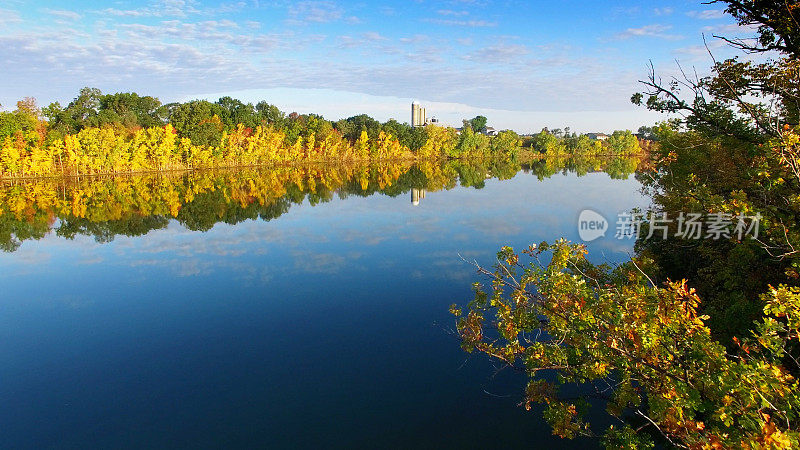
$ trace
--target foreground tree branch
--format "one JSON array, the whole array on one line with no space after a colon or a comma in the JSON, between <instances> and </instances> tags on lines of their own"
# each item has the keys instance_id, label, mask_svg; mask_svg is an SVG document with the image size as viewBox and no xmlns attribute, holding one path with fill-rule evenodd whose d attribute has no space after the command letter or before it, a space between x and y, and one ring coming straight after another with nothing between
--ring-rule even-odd
<instances>
[{"instance_id":1,"label":"foreground tree branch","mask_svg":"<svg viewBox=\"0 0 800 450\"><path fill-rule=\"evenodd\" d=\"M565 438L594 434L585 418L586 403L581 399L562 397L559 390L567 384L585 386L585 398L593 397L595 383L608 385L607 411L627 424L633 416L641 416L649 425L641 429L659 435L678 448L727 448L760 444L788 448L799 446L800 385L781 362L799 333L800 288L777 287L766 294L765 318L752 338L738 340L739 350L732 354L712 339L704 315L699 314L700 298L683 281L654 288L632 263L613 270L586 262L586 248L563 241L531 247L520 255L507 246L500 251L494 270L478 269L490 278L488 291L476 283L474 299L464 311L454 305L451 311L458 317L457 328L465 351L479 351L510 365L523 366L530 377L522 405L529 409L534 402L545 405L544 417L552 425L554 433ZM604 441L611 448L645 445L652 438L626 425L605 430ZM542 265L539 258L545 253L550 262ZM520 263L521 256L530 259L529 263ZM531 341L523 336L541 336ZM555 371L559 377L545 376Z\"/></svg>"}]
</instances>

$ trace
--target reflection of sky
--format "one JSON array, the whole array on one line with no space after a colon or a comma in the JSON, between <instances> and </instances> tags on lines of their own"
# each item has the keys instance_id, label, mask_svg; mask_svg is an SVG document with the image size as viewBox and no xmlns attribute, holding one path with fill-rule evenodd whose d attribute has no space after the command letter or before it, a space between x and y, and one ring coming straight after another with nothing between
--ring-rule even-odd
<instances>
[{"instance_id":1,"label":"reflection of sky","mask_svg":"<svg viewBox=\"0 0 800 450\"><path fill-rule=\"evenodd\" d=\"M463 374L465 385L420 387L417 373L426 372L430 380L447 379L463 360L457 345L439 329L432 333L431 323L451 323L446 310L452 302L467 302L475 271L458 256L488 264L502 244L521 249L532 243L564 237L577 241L577 216L583 208L594 208L613 223L617 213L645 203L634 180L613 180L599 172L581 177L557 175L544 181L523 173L508 181L487 180L485 189L460 188L427 194L418 207L411 204L410 195L337 198L313 208L306 203L269 222L251 220L234 226L222 223L205 233L188 231L175 222L143 237L118 237L111 243L99 244L84 235L70 242L52 234L39 241L25 241L17 252L0 255L0 282L4 286L0 312L1 396L7 399L7 413L0 413L0 427L9 430L10 444L50 444L46 436L58 436L71 422L83 427L104 410L121 423L102 422L106 427L96 444L115 439L125 429L155 420L153 408L166 408L176 414L201 414L182 409L207 401L209 409L222 400L199 395L197 386L212 390L238 376L249 389L264 381L249 378L256 372L282 386L280 392L264 387L254 396L265 403L308 384L273 364L319 369L321 363L336 381L326 402L348 401L336 396L348 392L345 373L362 364L363 351L377 359L354 378L368 375L375 366L392 365L381 352L390 350L403 360L403 377L392 382L417 390L417 403L434 402L430 389L442 391L435 403L448 404L473 382L482 383L487 372ZM590 257L598 262L622 260L633 242L613 239L613 228L607 236L589 244ZM287 419L273 418L265 406L248 404L240 420L260 417L265 427L288 427L291 414L306 415L304 393L298 393L297 411L288 406ZM23 432L39 416L51 421L40 442L26 441ZM363 389L390 402L402 402L397 392L383 392L384 386L369 377ZM371 419L354 404L342 420L365 427ZM115 396L132 401L143 388L150 396L128 411L109 398ZM381 420L411 420L399 405L378 415ZM406 342L416 342L417 350L411 352L391 335L399 326ZM43 414L57 399L82 404L79 412L63 404ZM160 383L169 385L184 398L176 403ZM241 372L237 364L255 364L255 372ZM377 407L371 399L360 399L363 408ZM262 348L263 339L274 339L274 347ZM19 417L8 412L26 403ZM327 362L328 354L339 354L341 359ZM469 422L456 414L452 423ZM214 412L194 419L210 420ZM204 360L209 351L219 359Z\"/></svg>"},{"instance_id":2,"label":"reflection of sky","mask_svg":"<svg viewBox=\"0 0 800 450\"><path fill-rule=\"evenodd\" d=\"M230 272L238 277L254 276L267 270L292 277L303 273L331 274L343 271L366 271L368 267L389 267L402 255L404 261L417 260L415 264L428 265L435 254L439 267L458 262L457 255L491 256L504 244L520 248L544 240L553 241L561 236L578 242L577 217L581 210L590 208L608 217L610 229L606 236L589 244L589 248L612 260L631 249L631 241L615 239L613 227L617 213L647 203L639 194L635 180L611 181L606 174L596 173L580 177L557 175L542 182L531 176L521 174L511 181L488 180L484 189L463 188L428 193L419 206L411 205L408 194L393 198L385 196L334 198L331 202L312 207L306 203L293 207L289 213L271 222L249 221L236 225L218 224L207 233L192 232L173 222L167 229L151 231L145 238L119 236L110 244L99 244L83 235L70 242L51 234L40 241L26 241L16 253L0 255L1 277L40 276L43 267L56 276L61 268L70 267L70 275L113 270L116 276L146 275L149 271L178 276L207 275L212 272Z\"/></svg>"}]
</instances>

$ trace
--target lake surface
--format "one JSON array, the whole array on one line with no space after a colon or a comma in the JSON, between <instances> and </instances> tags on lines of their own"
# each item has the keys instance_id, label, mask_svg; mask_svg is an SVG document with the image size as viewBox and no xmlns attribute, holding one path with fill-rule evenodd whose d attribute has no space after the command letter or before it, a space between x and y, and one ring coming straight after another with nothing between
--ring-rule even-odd
<instances>
[{"instance_id":1,"label":"lake surface","mask_svg":"<svg viewBox=\"0 0 800 450\"><path fill-rule=\"evenodd\" d=\"M0 448L212 447L329 448L440 448L597 446L593 441L563 441L551 435L540 414L519 408L525 379L507 370L497 372L487 357L466 355L459 348L448 306L471 301L471 283L480 279L460 257L489 265L501 245L522 247L563 237L578 241L577 216L588 207L614 221L617 213L647 204L634 177L614 168L611 175L578 167L578 173L540 165L521 172L516 165L469 167L412 167L400 165L363 169L291 169L136 179L33 183L2 186L0 240L7 252L0 253ZM612 231L588 245L592 261L623 261L634 242L614 239Z\"/></svg>"}]
</instances>

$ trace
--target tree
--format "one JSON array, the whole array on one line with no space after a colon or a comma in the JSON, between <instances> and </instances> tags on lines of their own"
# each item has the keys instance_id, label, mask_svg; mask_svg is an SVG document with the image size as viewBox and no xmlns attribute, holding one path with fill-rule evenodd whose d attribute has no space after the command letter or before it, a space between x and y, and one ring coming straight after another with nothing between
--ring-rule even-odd
<instances>
[{"instance_id":1,"label":"tree","mask_svg":"<svg viewBox=\"0 0 800 450\"><path fill-rule=\"evenodd\" d=\"M362 115L353 116L338 122L337 123L337 129L341 132L344 137L354 143L359 138L362 131L366 131L370 140L376 140L382 128L380 122L365 114L360 114Z\"/></svg>"},{"instance_id":2,"label":"tree","mask_svg":"<svg viewBox=\"0 0 800 450\"><path fill-rule=\"evenodd\" d=\"M136 93L116 93L104 95L99 98L98 113L98 125L117 124L127 128L133 128L138 127L145 128L163 125L166 118L166 110L162 108L160 100L150 96L140 96Z\"/></svg>"},{"instance_id":3,"label":"tree","mask_svg":"<svg viewBox=\"0 0 800 450\"><path fill-rule=\"evenodd\" d=\"M99 125L97 118L102 92L96 88L85 87L81 89L77 96L68 104L66 108L62 108L58 102L52 103L42 110L45 116L48 120L48 128L55 136L62 137L70 133L76 133L86 127L90 127Z\"/></svg>"},{"instance_id":4,"label":"tree","mask_svg":"<svg viewBox=\"0 0 800 450\"><path fill-rule=\"evenodd\" d=\"M577 137L572 137L567 140L567 146L570 152L574 155L597 155L604 152L603 142L598 140L594 140L585 135L581 135Z\"/></svg>"},{"instance_id":5,"label":"tree","mask_svg":"<svg viewBox=\"0 0 800 450\"><path fill-rule=\"evenodd\" d=\"M533 136L532 146L536 150L542 153L555 154L562 154L566 152L566 147L563 141L545 129Z\"/></svg>"},{"instance_id":6,"label":"tree","mask_svg":"<svg viewBox=\"0 0 800 450\"><path fill-rule=\"evenodd\" d=\"M448 156L484 157L492 153L506 156L515 154L518 137L512 133L507 133L493 141L488 136L470 131L459 139L452 128L424 127L414 128L390 119L385 125L366 115L355 116L333 123L318 115L293 113L286 116L275 106L263 101L254 106L225 96L214 102L200 100L162 105L157 98L130 92L103 95L98 89L84 88L66 108L56 102L39 111L32 99L22 100L14 113L0 113L0 138L3 145L3 176L34 175L50 175L58 172L78 175L83 173L100 174L188 168L224 167L267 164L277 162L359 159L383 159L442 158ZM45 122L40 115L47 117L50 122Z\"/></svg>"},{"instance_id":7,"label":"tree","mask_svg":"<svg viewBox=\"0 0 800 450\"><path fill-rule=\"evenodd\" d=\"M722 3L727 5L725 12L736 18L739 26L758 26L758 32L757 45L745 39L730 39L720 36L714 36L722 39L736 47L746 51L760 53L770 51L778 51L796 58L800 57L800 40L797 23L798 5L796 1L762 0L757 1L715 0L710 3Z\"/></svg>"},{"instance_id":8,"label":"tree","mask_svg":"<svg viewBox=\"0 0 800 450\"><path fill-rule=\"evenodd\" d=\"M484 132L486 128L487 124L487 118L483 116L479 115L469 121L469 124L473 131L478 132Z\"/></svg>"},{"instance_id":9,"label":"tree","mask_svg":"<svg viewBox=\"0 0 800 450\"><path fill-rule=\"evenodd\" d=\"M758 25L757 39L745 40L722 39L748 52L780 51L781 56L762 63L742 61L737 56L720 62L714 59L713 76L701 78L684 75L665 82L657 77L652 67L648 79L644 83L647 90L634 94L632 101L636 104L645 104L650 109L663 112L682 113L685 117L685 124L697 130L704 129L708 132L758 144L782 136L781 124L797 125L800 117L800 59L800 30L797 26L798 3L775 0L753 1L718 0L713 2L728 4L726 11L734 16L743 25ZM689 94L688 98L682 95L681 89ZM776 112L773 104L779 108Z\"/></svg>"},{"instance_id":10,"label":"tree","mask_svg":"<svg viewBox=\"0 0 800 450\"><path fill-rule=\"evenodd\" d=\"M543 403L545 417L559 436L597 435L582 416L589 397L599 398L620 422L603 435L608 448L652 448L654 435L671 446L685 448L796 448L800 445L799 346L800 282L800 197L800 64L798 51L797 2L722 2L741 23L758 25L757 41L728 41L747 51L780 51L780 57L758 64L736 58L714 63L712 77L694 78L687 75L664 82L651 70L643 91L632 96L633 103L682 116L658 125L651 168L637 177L653 197L652 214L704 213L730 217L739 214L760 217L760 230L756 240L730 234L719 240L674 238L677 225L672 223L668 239L646 237L649 226L646 218L636 244L637 257L615 270L587 263L584 247L562 242L530 248L522 253L534 259L529 263L508 247L501 249L494 271L480 269L492 280L490 288L475 284L475 298L465 311L453 306L464 350L483 352L530 375L523 404ZM564 384L585 388L583 395L567 397ZM631 141L625 132L617 135L619 145Z\"/></svg>"},{"instance_id":11,"label":"tree","mask_svg":"<svg viewBox=\"0 0 800 450\"><path fill-rule=\"evenodd\" d=\"M305 129L303 133L304 137L314 136L315 140L320 141L324 141L334 130L332 123L320 115L310 114L306 116L305 124Z\"/></svg>"},{"instance_id":12,"label":"tree","mask_svg":"<svg viewBox=\"0 0 800 450\"><path fill-rule=\"evenodd\" d=\"M219 99L216 103L218 107L217 113L225 126L227 131L233 130L240 124L250 128L254 128L260 124L258 115L252 104L246 104L237 99L227 96Z\"/></svg>"},{"instance_id":13,"label":"tree","mask_svg":"<svg viewBox=\"0 0 800 450\"><path fill-rule=\"evenodd\" d=\"M657 140L657 136L655 132L654 127L646 126L643 125L638 128L637 133L640 138L646 140L653 141Z\"/></svg>"},{"instance_id":14,"label":"tree","mask_svg":"<svg viewBox=\"0 0 800 450\"><path fill-rule=\"evenodd\" d=\"M521 256L506 246L498 254L494 271L479 268L491 281L488 291L479 283L474 284L475 296L465 312L454 304L450 311L458 317L457 328L465 352L479 351L530 374L523 403L528 410L534 402L544 405L544 416L556 434L564 438L599 435L584 417L589 405L583 397L565 397L561 391L575 391L574 385L593 397L607 401L607 412L621 421L605 430L602 437L607 448L653 448L652 436L659 436L672 446L683 448L796 448L800 443L800 386L783 362L786 354L800 337L800 289L782 286L765 293L765 315L752 338L742 339L738 353L730 354L711 338L703 316L697 312L701 299L683 282L671 283L662 288L652 287L646 277L631 263L612 271L585 261L586 247L558 240L553 246L543 243L525 250ZM630 424L639 419L638 429Z\"/></svg>"},{"instance_id":15,"label":"tree","mask_svg":"<svg viewBox=\"0 0 800 450\"><path fill-rule=\"evenodd\" d=\"M622 131L618 130L613 132L611 136L607 139L606 144L613 154L622 155L639 153L641 150L638 140L629 130Z\"/></svg>"},{"instance_id":16,"label":"tree","mask_svg":"<svg viewBox=\"0 0 800 450\"><path fill-rule=\"evenodd\" d=\"M281 128L286 115L279 110L277 106L269 104L265 101L261 101L256 104L255 109L258 115L260 122L265 125L271 125L277 128Z\"/></svg>"},{"instance_id":17,"label":"tree","mask_svg":"<svg viewBox=\"0 0 800 450\"><path fill-rule=\"evenodd\" d=\"M787 49L783 57L759 64L731 59L713 64L713 76L697 80L674 80L667 86L651 73L645 85L650 89L633 97L640 102L647 96L647 107L654 110L681 112L685 118L656 127L659 144L655 149L653 169L639 178L654 195L656 210L676 214L697 210L726 214L762 214L759 242L708 241L688 242L678 239L640 241L637 250L655 261L656 278L688 279L704 299L703 310L709 316L715 338L730 346L730 339L745 332L762 313L759 296L770 284L785 283L796 284L800 266L793 249L800 241L800 209L790 201L800 190L795 143L800 107L798 61L796 54ZM795 3L769 2L728 3L750 19L764 17L758 29L759 39L748 43L766 48L775 43L796 42L800 31L772 25L779 9L786 18L796 13ZM682 97L679 87L688 92L689 98Z\"/></svg>"},{"instance_id":18,"label":"tree","mask_svg":"<svg viewBox=\"0 0 800 450\"><path fill-rule=\"evenodd\" d=\"M17 102L17 107L16 111L22 114L25 114L38 119L41 113L40 109L38 107L34 98L30 97L26 97Z\"/></svg>"},{"instance_id":19,"label":"tree","mask_svg":"<svg viewBox=\"0 0 800 450\"><path fill-rule=\"evenodd\" d=\"M506 131L502 131L492 138L491 145L492 152L497 155L507 155L514 159L517 155L521 146L521 140L518 134L513 131L508 130Z\"/></svg>"},{"instance_id":20,"label":"tree","mask_svg":"<svg viewBox=\"0 0 800 450\"><path fill-rule=\"evenodd\" d=\"M174 104L168 105L169 115L169 122L175 129L180 137L186 137L190 139L194 145L218 145L225 127L220 118L221 108L220 106L204 100L196 100L181 104Z\"/></svg>"},{"instance_id":21,"label":"tree","mask_svg":"<svg viewBox=\"0 0 800 450\"><path fill-rule=\"evenodd\" d=\"M390 119L381 125L381 129L385 132L390 134L396 138L401 144L410 148L413 146L410 145L414 128L406 123L400 123L394 119ZM415 148L411 150L416 150Z\"/></svg>"},{"instance_id":22,"label":"tree","mask_svg":"<svg viewBox=\"0 0 800 450\"><path fill-rule=\"evenodd\" d=\"M0 112L0 139L7 137L12 137L20 133L27 133L36 132L39 124L39 111L34 102L23 102L21 101L15 111L11 112Z\"/></svg>"},{"instance_id":23,"label":"tree","mask_svg":"<svg viewBox=\"0 0 800 450\"><path fill-rule=\"evenodd\" d=\"M356 157L363 160L369 158L370 149L369 138L367 133L365 130L361 132L359 138L355 144L355 151Z\"/></svg>"}]
</instances>

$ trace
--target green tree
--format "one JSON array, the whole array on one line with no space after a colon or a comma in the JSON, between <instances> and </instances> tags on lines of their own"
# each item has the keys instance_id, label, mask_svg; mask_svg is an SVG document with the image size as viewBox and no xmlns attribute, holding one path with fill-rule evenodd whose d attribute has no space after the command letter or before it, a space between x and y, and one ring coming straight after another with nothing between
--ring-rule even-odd
<instances>
[{"instance_id":1,"label":"green tree","mask_svg":"<svg viewBox=\"0 0 800 450\"><path fill-rule=\"evenodd\" d=\"M478 132L483 132L486 130L487 122L487 118L483 116L479 115L469 120L469 124L473 131Z\"/></svg>"},{"instance_id":2,"label":"green tree","mask_svg":"<svg viewBox=\"0 0 800 450\"><path fill-rule=\"evenodd\" d=\"M237 99L228 96L220 98L215 104L218 106L217 113L225 126L227 131L233 130L240 124L250 128L254 128L261 124L257 112L252 104L246 104Z\"/></svg>"},{"instance_id":3,"label":"green tree","mask_svg":"<svg viewBox=\"0 0 800 450\"><path fill-rule=\"evenodd\" d=\"M638 140L630 131L618 131L613 132L611 136L607 139L606 144L612 153L618 155L625 155L638 153L642 150L639 145Z\"/></svg>"},{"instance_id":4,"label":"green tree","mask_svg":"<svg viewBox=\"0 0 800 450\"><path fill-rule=\"evenodd\" d=\"M646 126L640 126L637 131L637 135L643 139L653 141L657 140L657 135L656 135L654 127Z\"/></svg>"},{"instance_id":5,"label":"green tree","mask_svg":"<svg viewBox=\"0 0 800 450\"><path fill-rule=\"evenodd\" d=\"M773 1L752 3L726 2L741 23L759 23L757 40L744 42L751 51L784 48L782 57L758 64L733 58L714 64L712 76L687 84L690 89L680 92L673 86L661 84L652 72L645 84L648 88L631 99L656 111L684 113L685 119L663 124L654 131L660 143L654 150L654 164L651 171L639 177L654 197L654 211L674 214L703 211L719 214L762 214L759 242L738 242L732 239L689 241L682 239L654 239L637 241L638 251L655 261L653 276L659 279L688 279L704 300L703 311L710 316L711 329L717 339L731 347L731 337L743 334L763 313L759 296L770 284L785 283L796 285L800 266L793 249L800 240L800 210L792 200L800 192L794 140L797 132L800 93L799 62L792 43L797 42L800 31L781 25L796 12L796 4Z\"/></svg>"},{"instance_id":6,"label":"green tree","mask_svg":"<svg viewBox=\"0 0 800 450\"><path fill-rule=\"evenodd\" d=\"M97 117L102 95L101 91L96 88L83 87L79 92L78 96L69 103L66 108L62 108L59 103L53 103L43 109L43 113L47 117L49 124L49 130L53 132L58 136L62 137L67 134L75 133L86 127L97 126L99 122Z\"/></svg>"},{"instance_id":7,"label":"green tree","mask_svg":"<svg viewBox=\"0 0 800 450\"><path fill-rule=\"evenodd\" d=\"M145 128L159 126L165 123L166 110L162 106L159 99L149 96L140 96L136 93L116 93L104 95L99 98L98 113L98 125L111 124L119 124L128 128L140 127Z\"/></svg>"},{"instance_id":8,"label":"green tree","mask_svg":"<svg viewBox=\"0 0 800 450\"><path fill-rule=\"evenodd\" d=\"M577 155L597 155L604 152L603 142L591 139L586 135L581 135L576 137L571 137L565 140L570 153Z\"/></svg>"},{"instance_id":9,"label":"green tree","mask_svg":"<svg viewBox=\"0 0 800 450\"><path fill-rule=\"evenodd\" d=\"M260 123L266 125L271 125L279 129L283 127L283 122L285 119L285 114L279 110L277 106L270 104L265 101L261 101L256 104L255 108Z\"/></svg>"},{"instance_id":10,"label":"green tree","mask_svg":"<svg viewBox=\"0 0 800 450\"><path fill-rule=\"evenodd\" d=\"M545 129L533 136L532 147L536 150L542 153L553 154L562 154L566 153L566 145L564 141L555 136Z\"/></svg>"},{"instance_id":11,"label":"green tree","mask_svg":"<svg viewBox=\"0 0 800 450\"><path fill-rule=\"evenodd\" d=\"M194 145L210 145L215 146L219 145L225 125L219 115L223 111L219 105L203 100L196 100L181 104L173 104L167 105L169 113L169 122L175 129L180 137L188 137Z\"/></svg>"},{"instance_id":12,"label":"green tree","mask_svg":"<svg viewBox=\"0 0 800 450\"><path fill-rule=\"evenodd\" d=\"M6 137L13 137L19 133L28 133L37 131L38 121L38 111L31 111L24 108L19 108L12 112L0 112L0 140Z\"/></svg>"},{"instance_id":13,"label":"green tree","mask_svg":"<svg viewBox=\"0 0 800 450\"><path fill-rule=\"evenodd\" d=\"M330 136L334 129L333 124L320 115L310 114L305 119L305 129L303 133L303 137L308 137L313 135L316 141L324 141L329 136Z\"/></svg>"},{"instance_id":14,"label":"green tree","mask_svg":"<svg viewBox=\"0 0 800 450\"><path fill-rule=\"evenodd\" d=\"M341 132L344 137L354 143L359 138L362 131L366 131L370 140L377 140L379 134L382 129L380 122L365 114L354 116L340 121L336 123L337 129Z\"/></svg>"},{"instance_id":15,"label":"green tree","mask_svg":"<svg viewBox=\"0 0 800 450\"><path fill-rule=\"evenodd\" d=\"M492 138L491 143L491 149L494 154L501 155L499 154L507 155L512 158L516 157L521 147L521 140L518 134L513 131L508 130L506 131L502 131Z\"/></svg>"}]
</instances>

